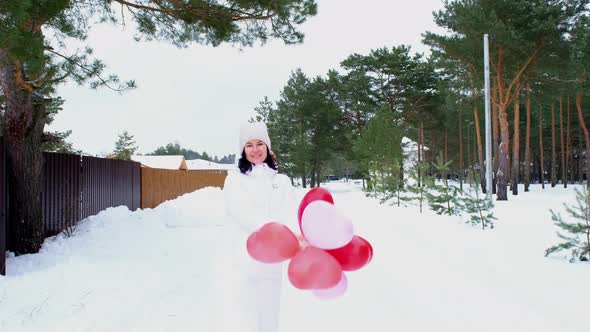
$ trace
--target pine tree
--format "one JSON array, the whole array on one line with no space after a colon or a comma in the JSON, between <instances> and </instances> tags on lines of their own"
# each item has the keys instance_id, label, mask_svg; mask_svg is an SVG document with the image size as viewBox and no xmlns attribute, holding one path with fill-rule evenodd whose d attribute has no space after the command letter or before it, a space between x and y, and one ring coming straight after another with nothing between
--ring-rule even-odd
<instances>
[{"instance_id":1,"label":"pine tree","mask_svg":"<svg viewBox=\"0 0 590 332\"><path fill-rule=\"evenodd\" d=\"M269 100L268 96L264 96L263 100L259 102L258 106L253 108L256 114L256 115L248 120L248 122L252 123L257 122L263 122L267 124L268 125L269 123L269 119L274 109L273 107L273 103Z\"/></svg>"},{"instance_id":2,"label":"pine tree","mask_svg":"<svg viewBox=\"0 0 590 332\"><path fill-rule=\"evenodd\" d=\"M132 155L138 150L138 145L137 147L134 136L125 131L119 135L113 153L115 155L115 159L126 160L130 160Z\"/></svg>"},{"instance_id":3,"label":"pine tree","mask_svg":"<svg viewBox=\"0 0 590 332\"><path fill-rule=\"evenodd\" d=\"M391 173L384 180L383 185L384 197L381 203L388 201L392 199L395 199L394 203L399 207L401 203L402 196L406 191L406 180L401 175L401 164L396 158L393 162L391 169Z\"/></svg>"},{"instance_id":4,"label":"pine tree","mask_svg":"<svg viewBox=\"0 0 590 332\"><path fill-rule=\"evenodd\" d=\"M401 200L410 201L417 200L419 205L420 213L422 213L423 209L424 202L426 199L426 194L427 188L431 187L434 181L433 177L429 175L427 171L429 166L427 162L421 161L415 164L410 170L409 178L408 182L406 186L407 191L411 195L404 196Z\"/></svg>"},{"instance_id":5,"label":"pine tree","mask_svg":"<svg viewBox=\"0 0 590 332\"><path fill-rule=\"evenodd\" d=\"M429 189L426 193L426 195L430 209L434 211L438 214L458 215L460 212L457 196L459 190L454 186L449 185L447 177L452 161L445 162L441 152L432 165L436 171L441 177L442 184L433 181Z\"/></svg>"},{"instance_id":6,"label":"pine tree","mask_svg":"<svg viewBox=\"0 0 590 332\"><path fill-rule=\"evenodd\" d=\"M183 150L185 150L177 143L169 143L165 146L161 146L159 147L151 153L148 153L148 155L179 155L183 154ZM195 159L200 158L200 154L197 153L198 156L194 158L191 158L185 155L185 159Z\"/></svg>"},{"instance_id":7,"label":"pine tree","mask_svg":"<svg viewBox=\"0 0 590 332\"><path fill-rule=\"evenodd\" d=\"M468 175L469 186L463 192L463 197L461 203L461 210L467 214L470 218L465 222L475 225L481 225L484 231L486 227L493 228L493 220L497 219L493 213L493 203L480 191L479 182L480 184L479 174L472 169L470 169Z\"/></svg>"},{"instance_id":8,"label":"pine tree","mask_svg":"<svg viewBox=\"0 0 590 332\"><path fill-rule=\"evenodd\" d=\"M235 154L229 154L231 155L224 156L221 158L219 162L223 164L234 164L235 162Z\"/></svg>"},{"instance_id":9,"label":"pine tree","mask_svg":"<svg viewBox=\"0 0 590 332\"><path fill-rule=\"evenodd\" d=\"M564 220L560 214L550 210L552 219L559 228L566 233L557 232L558 237L565 241L561 243L546 249L545 256L564 250L569 251L571 255L568 261L573 262L577 259L581 261L587 261L590 257L590 189L587 188L582 190L576 189L576 194L577 206L571 206L564 204L566 211L572 219L576 219L580 221L572 221Z\"/></svg>"},{"instance_id":10,"label":"pine tree","mask_svg":"<svg viewBox=\"0 0 590 332\"><path fill-rule=\"evenodd\" d=\"M364 168L368 181L367 190L372 191L372 195L376 197L380 196L382 203L395 196L399 190L400 178L400 160L404 159L401 145L402 131L394 114L386 105L382 105L368 122L366 127L363 132L354 144L353 150L356 158L366 165Z\"/></svg>"},{"instance_id":11,"label":"pine tree","mask_svg":"<svg viewBox=\"0 0 590 332\"><path fill-rule=\"evenodd\" d=\"M51 103L55 102L58 85L68 82L87 85L92 88L104 86L119 91L136 86L134 81L122 81L115 75L106 73L105 64L94 56L93 50L85 44L91 28L99 23L109 23L124 27L130 25L136 26L135 40L156 40L167 41L179 47L187 47L194 43L216 46L226 43L243 46L251 46L277 38L288 44L301 43L305 37L299 28L306 19L317 13L317 5L314 0L192 1L102 0L20 0L16 1L0 1L0 87L4 98L0 98L1 120L0 125L7 147L6 159L12 165L7 170L7 176L13 185L9 187L10 209L8 223L12 225L9 235L15 254L37 253L43 240L42 191L42 147L44 128L48 123Z\"/></svg>"},{"instance_id":12,"label":"pine tree","mask_svg":"<svg viewBox=\"0 0 590 332\"><path fill-rule=\"evenodd\" d=\"M72 131L68 130L69 131L62 132L54 131L45 133L46 137L51 137L43 143L41 148L45 152L52 152L74 154L81 154L82 152L73 148L73 143L66 141L66 140Z\"/></svg>"}]
</instances>

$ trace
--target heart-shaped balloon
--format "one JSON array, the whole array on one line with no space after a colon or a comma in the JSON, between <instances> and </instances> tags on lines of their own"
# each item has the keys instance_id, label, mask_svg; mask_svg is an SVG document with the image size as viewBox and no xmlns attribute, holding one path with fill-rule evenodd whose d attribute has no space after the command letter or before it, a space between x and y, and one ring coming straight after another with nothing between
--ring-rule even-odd
<instances>
[{"instance_id":1,"label":"heart-shaped balloon","mask_svg":"<svg viewBox=\"0 0 590 332\"><path fill-rule=\"evenodd\" d=\"M315 201L308 204L303 213L301 220L301 231L307 241L313 246L323 249L334 249L342 247L349 243L352 239L354 235L352 221L347 217L343 215L331 204L325 201Z\"/></svg>"},{"instance_id":2,"label":"heart-shaped balloon","mask_svg":"<svg viewBox=\"0 0 590 332\"><path fill-rule=\"evenodd\" d=\"M326 250L329 254L336 258L341 265L344 271L349 271L358 270L372 260L373 250L369 242L360 236L355 235L349 243L343 247L331 250Z\"/></svg>"},{"instance_id":3,"label":"heart-shaped balloon","mask_svg":"<svg viewBox=\"0 0 590 332\"><path fill-rule=\"evenodd\" d=\"M346 273L342 273L341 279L336 286L330 288L324 289L313 289L312 292L315 296L321 299L326 300L333 299L338 297L344 294L347 289L348 284L348 280L345 274Z\"/></svg>"},{"instance_id":4,"label":"heart-shaped balloon","mask_svg":"<svg viewBox=\"0 0 590 332\"><path fill-rule=\"evenodd\" d=\"M261 228L250 235L247 240L247 250L250 256L259 262L268 263L276 263L281 262L293 257L300 248L298 239L288 227L282 224L275 222L271 222L262 226Z\"/></svg>"},{"instance_id":5,"label":"heart-shaped balloon","mask_svg":"<svg viewBox=\"0 0 590 332\"><path fill-rule=\"evenodd\" d=\"M296 254L291 260L288 266L288 276L290 281L293 286L299 289L326 289L336 286L340 281L342 277L342 268L335 258L319 248L308 246Z\"/></svg>"},{"instance_id":6,"label":"heart-shaped balloon","mask_svg":"<svg viewBox=\"0 0 590 332\"><path fill-rule=\"evenodd\" d=\"M324 201L334 205L333 197L329 191L320 187L316 187L308 191L302 199L299 206L298 211L298 221L301 228L301 222L303 213L306 207L311 203L315 201Z\"/></svg>"}]
</instances>

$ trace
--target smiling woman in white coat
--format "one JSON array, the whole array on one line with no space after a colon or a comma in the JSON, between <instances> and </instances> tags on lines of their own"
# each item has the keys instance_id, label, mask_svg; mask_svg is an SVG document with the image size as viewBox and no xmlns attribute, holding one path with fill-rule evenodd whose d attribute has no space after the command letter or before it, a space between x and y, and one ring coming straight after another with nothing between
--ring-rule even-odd
<instances>
[{"instance_id":1,"label":"smiling woman in white coat","mask_svg":"<svg viewBox=\"0 0 590 332\"><path fill-rule=\"evenodd\" d=\"M233 281L238 283L234 300L237 301L239 313L231 318L239 318L240 332L278 332L282 281L283 277L283 264L268 264L257 262L247 254L246 241L250 234L269 222L280 222L290 227L293 232L296 226L296 202L291 180L285 175L278 173L278 165L273 154L267 128L264 123L249 123L241 126L239 138L240 153L237 157L237 170L228 173L223 190L226 201L226 208L232 224L229 228L233 228L232 245L232 261L240 275Z\"/></svg>"}]
</instances>

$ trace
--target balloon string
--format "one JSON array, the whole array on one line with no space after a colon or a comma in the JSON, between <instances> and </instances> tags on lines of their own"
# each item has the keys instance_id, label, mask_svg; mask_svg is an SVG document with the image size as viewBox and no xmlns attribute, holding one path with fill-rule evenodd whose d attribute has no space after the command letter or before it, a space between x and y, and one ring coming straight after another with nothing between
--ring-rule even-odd
<instances>
[{"instance_id":1,"label":"balloon string","mask_svg":"<svg viewBox=\"0 0 590 332\"><path fill-rule=\"evenodd\" d=\"M303 249L309 246L310 245L307 240L302 233L301 235L297 236L297 238L299 242L300 249Z\"/></svg>"}]
</instances>

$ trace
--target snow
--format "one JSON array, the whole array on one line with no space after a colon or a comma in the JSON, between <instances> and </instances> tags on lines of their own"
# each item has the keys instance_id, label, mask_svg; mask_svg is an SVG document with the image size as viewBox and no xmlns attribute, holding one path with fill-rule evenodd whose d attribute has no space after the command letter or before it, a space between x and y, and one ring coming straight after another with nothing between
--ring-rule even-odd
<instances>
[{"instance_id":1,"label":"snow","mask_svg":"<svg viewBox=\"0 0 590 332\"><path fill-rule=\"evenodd\" d=\"M187 166L189 170L232 170L236 167L235 166L234 164L223 164L201 159L193 159L191 160L186 160Z\"/></svg>"},{"instance_id":2,"label":"snow","mask_svg":"<svg viewBox=\"0 0 590 332\"><path fill-rule=\"evenodd\" d=\"M404 158L404 171L409 173L412 167L417 163L418 159L418 142L415 141L409 138L404 136L401 141ZM430 150L429 147L422 145L423 153Z\"/></svg>"},{"instance_id":3,"label":"snow","mask_svg":"<svg viewBox=\"0 0 590 332\"><path fill-rule=\"evenodd\" d=\"M152 156L136 155L132 155L131 160L138 162L145 166L152 168L167 169L171 169L176 170L181 169L184 156L180 155L158 155Z\"/></svg>"},{"instance_id":4,"label":"snow","mask_svg":"<svg viewBox=\"0 0 590 332\"><path fill-rule=\"evenodd\" d=\"M564 212L563 202L575 203L574 186L542 189L535 184L530 192L509 197L509 202L496 202L495 214L498 218L494 229L485 231L466 224L458 217L438 216L429 211L420 214L416 206L398 207L380 203L362 193L359 181L326 183L341 212L352 218L356 233L370 241L374 249L373 261L358 271L348 272L349 288L342 298L328 301L316 299L311 293L295 289L286 279L283 285L281 332L322 331L451 331L455 332L492 331L497 332L548 331L587 332L587 304L590 297L590 265L586 263L568 263L562 254L544 258L544 250L558 242L548 209ZM220 244L228 221L224 215L223 192L218 188L205 188L164 203L154 209L131 211L123 207L111 208L81 222L70 237L59 235L46 240L39 254L7 257L7 276L0 278L0 331L213 331L219 312L231 320L232 312L217 305L216 298L230 277L223 274L225 252Z\"/></svg>"}]
</instances>

